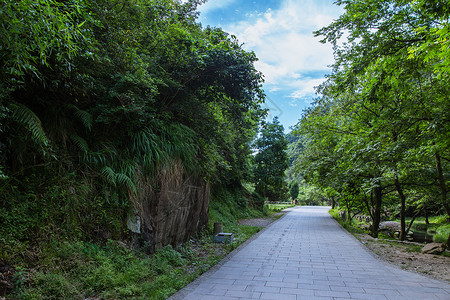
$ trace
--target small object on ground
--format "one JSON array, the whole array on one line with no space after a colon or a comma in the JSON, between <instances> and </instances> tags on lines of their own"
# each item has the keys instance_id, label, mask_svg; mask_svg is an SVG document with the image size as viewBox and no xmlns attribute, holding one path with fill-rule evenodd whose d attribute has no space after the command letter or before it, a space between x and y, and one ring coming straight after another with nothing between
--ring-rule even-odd
<instances>
[{"instance_id":1,"label":"small object on ground","mask_svg":"<svg viewBox=\"0 0 450 300\"><path fill-rule=\"evenodd\" d=\"M214 242L217 243L229 243L233 242L234 238L232 233L225 233L221 232L221 233L216 234L214 238Z\"/></svg>"},{"instance_id":2,"label":"small object on ground","mask_svg":"<svg viewBox=\"0 0 450 300\"><path fill-rule=\"evenodd\" d=\"M218 222L214 223L214 235L215 235L222 232L223 230L223 224L221 222Z\"/></svg>"},{"instance_id":3,"label":"small object on ground","mask_svg":"<svg viewBox=\"0 0 450 300\"><path fill-rule=\"evenodd\" d=\"M440 254L444 252L445 250L445 245L441 243L431 243L429 244L428 244L423 247L421 252L423 253L430 254Z\"/></svg>"}]
</instances>

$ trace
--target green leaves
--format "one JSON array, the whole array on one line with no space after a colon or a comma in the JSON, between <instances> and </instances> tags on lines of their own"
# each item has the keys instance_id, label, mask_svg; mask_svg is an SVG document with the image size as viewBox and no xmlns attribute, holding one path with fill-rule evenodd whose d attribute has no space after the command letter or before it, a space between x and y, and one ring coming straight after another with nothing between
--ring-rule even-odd
<instances>
[{"instance_id":1,"label":"green leaves","mask_svg":"<svg viewBox=\"0 0 450 300\"><path fill-rule=\"evenodd\" d=\"M136 186L133 180L126 173L116 172L110 167L104 167L101 171L101 173L104 177L109 183L110 184L114 186L119 186L121 185L126 187L129 191L136 192Z\"/></svg>"},{"instance_id":2,"label":"green leaves","mask_svg":"<svg viewBox=\"0 0 450 300\"><path fill-rule=\"evenodd\" d=\"M89 181L99 192L116 194L122 200L135 192L137 177L157 180L158 172L174 162L188 175L196 174L213 183L234 184L250 176L251 149L250 144L257 132L258 123L265 112L260 106L265 97L261 88L262 76L253 65L257 58L243 49L236 38L216 28L203 28L195 22L196 8L203 0L190 1L183 3L177 0L101 0L91 1L79 0L59 1L55 0L21 1L4 0L0 7L2 26L0 30L1 81L0 108L1 133L4 138L0 144L0 163L2 174L20 173L31 165L41 166L53 174L71 172ZM45 156L50 151L55 159L49 163Z\"/></svg>"},{"instance_id":3,"label":"green leaves","mask_svg":"<svg viewBox=\"0 0 450 300\"><path fill-rule=\"evenodd\" d=\"M395 197L389 188L394 185L399 195L403 218L406 205L417 205L409 197L423 197L430 194L441 196L444 208L448 211L446 201L448 178L444 181L442 173L433 161L433 156L442 154L449 158L448 148L442 146L449 141L448 110L449 80L447 74L448 8L443 8L440 1L411 1L393 0L385 1L363 0L337 1L345 7L345 12L338 20L315 33L324 37L323 41L334 43L336 60L333 73L327 81L318 88L322 95L308 111L299 124L299 130L307 139L306 147L299 159L299 168L308 181L322 187L330 187L339 192L348 204L361 206L376 219L382 194L386 205ZM437 176L441 182L437 186ZM347 39L341 34L345 31ZM440 188L440 195L436 194Z\"/></svg>"},{"instance_id":4,"label":"green leaves","mask_svg":"<svg viewBox=\"0 0 450 300\"><path fill-rule=\"evenodd\" d=\"M271 201L282 201L286 199L287 193L287 185L285 181L285 172L289 165L289 162L287 154L287 141L284 133L284 129L276 116L272 123L264 123L261 130L261 135L255 142L255 146L258 152L255 156L255 166L254 175L256 183L256 191Z\"/></svg>"},{"instance_id":5,"label":"green leaves","mask_svg":"<svg viewBox=\"0 0 450 300\"><path fill-rule=\"evenodd\" d=\"M13 120L17 122L26 128L31 135L32 139L38 144L42 146L46 146L50 143L44 131L41 121L36 115L36 114L27 107L19 103L12 103L9 107L12 112L11 116Z\"/></svg>"},{"instance_id":6,"label":"green leaves","mask_svg":"<svg viewBox=\"0 0 450 300\"><path fill-rule=\"evenodd\" d=\"M22 81L26 74L31 75L41 81L41 66L51 67L53 58L62 63L60 69L64 67L66 71L70 71L70 66L67 62L77 54L80 48L79 43L90 37L90 31L81 28L85 22L92 22L91 16L87 13L84 1L71 1L64 3L53 0L23 1L4 0L0 8L0 13L3 26L0 29L0 52L3 58L2 74L5 80L17 80Z\"/></svg>"}]
</instances>

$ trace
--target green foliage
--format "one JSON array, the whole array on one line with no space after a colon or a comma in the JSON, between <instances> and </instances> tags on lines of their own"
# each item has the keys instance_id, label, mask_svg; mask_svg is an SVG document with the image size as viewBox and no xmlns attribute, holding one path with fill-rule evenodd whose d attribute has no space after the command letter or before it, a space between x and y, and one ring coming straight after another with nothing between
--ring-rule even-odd
<instances>
[{"instance_id":1,"label":"green foliage","mask_svg":"<svg viewBox=\"0 0 450 300\"><path fill-rule=\"evenodd\" d=\"M136 259L135 254L110 244L98 246L108 238L125 240L130 237L125 222L142 177L158 180L159 172L174 161L183 165L184 176L199 175L211 184L237 185L244 180L250 180L252 155L250 145L257 133L258 125L265 112L260 106L264 99L262 74L255 69L256 54L244 50L238 40L217 28L202 28L196 21L196 7L204 1L152 0L101 0L95 1L71 0L5 1L0 6L0 55L2 63L0 69L0 260L25 266L37 266L31 288L23 291L23 298L78 298L96 296L103 298L142 298L164 299L189 280L189 275L180 278L181 267L195 259L185 257L170 247L161 249L153 259ZM241 191L224 196L238 214L216 210L218 215L228 217L241 242L258 229L237 226L236 217L254 216L262 212L247 208L251 193Z\"/></svg>"},{"instance_id":2,"label":"green foliage","mask_svg":"<svg viewBox=\"0 0 450 300\"><path fill-rule=\"evenodd\" d=\"M246 205L247 201L246 198L250 196L245 190L239 187L234 187L225 188L221 186L216 186L212 192L210 203L210 213L209 228L212 232L214 222L219 222L223 223L224 231L228 232L227 230L233 232L234 229L238 229L237 221L240 219L244 219L254 217L263 216L262 211L250 207Z\"/></svg>"},{"instance_id":3,"label":"green foliage","mask_svg":"<svg viewBox=\"0 0 450 300\"><path fill-rule=\"evenodd\" d=\"M293 207L294 205L290 203L284 203L278 204L270 203L266 203L264 206L264 210L267 215L270 215L281 211L287 208Z\"/></svg>"},{"instance_id":4,"label":"green foliage","mask_svg":"<svg viewBox=\"0 0 450 300\"><path fill-rule=\"evenodd\" d=\"M17 225L10 233L20 240L27 239L25 231L34 232L50 224L52 228L67 227L62 216L69 211L69 223L87 235L89 229L106 227L108 232L120 232L119 226L131 205L128 198L136 192L137 176L153 177L167 164L178 161L183 164L186 175L199 174L212 183L238 182L250 175L250 142L255 136L259 119L265 112L260 106L264 98L261 88L262 76L253 66L257 56L243 50L238 40L219 29L203 28L195 22L196 6L203 1L122 1L65 1L41 0L37 1L3 1L0 17L2 21L0 50L3 64L0 68L1 87L0 102L1 141L0 148L1 203L10 211L2 212L4 224ZM86 183L84 198L78 192L68 193L73 188L65 182L66 192L57 189L58 181L73 175L74 190L79 187L75 181ZM56 205L63 202L61 213L46 204ZM97 233L91 232L92 238L98 238Z\"/></svg>"},{"instance_id":5,"label":"green foliage","mask_svg":"<svg viewBox=\"0 0 450 300\"><path fill-rule=\"evenodd\" d=\"M271 201L281 201L286 199L288 190L286 181L285 180L285 172L288 167L287 144L283 126L279 122L277 117L275 117L272 123L264 123L261 130L261 135L255 142L255 146L258 152L255 156L254 176L256 185L256 191L261 195Z\"/></svg>"},{"instance_id":6,"label":"green foliage","mask_svg":"<svg viewBox=\"0 0 450 300\"><path fill-rule=\"evenodd\" d=\"M48 140L46 135L43 129L42 124L40 120L30 109L23 105L15 103L10 106L10 108L12 111L12 119L20 124L24 127L28 129L31 134L32 139L36 142L44 146L48 145Z\"/></svg>"},{"instance_id":7,"label":"green foliage","mask_svg":"<svg viewBox=\"0 0 450 300\"><path fill-rule=\"evenodd\" d=\"M79 242L65 243L61 245L55 244L48 249L44 259L48 260L48 264L45 269L34 274L30 289L22 289L17 295L24 299L65 299L95 296L105 298L125 299L136 298L166 299L171 294L192 280L195 275L205 270L195 270L194 274L183 272L181 267L185 268L193 263L201 262L202 258L192 256L186 261L179 252L170 247L163 248L153 255L148 257L138 252L131 251L114 241L108 241L107 245L99 247L95 244Z\"/></svg>"},{"instance_id":8,"label":"green foliage","mask_svg":"<svg viewBox=\"0 0 450 300\"><path fill-rule=\"evenodd\" d=\"M429 235L433 235L433 240L436 242L446 243L448 239L450 232L450 225L447 221L447 215L441 215L439 216L433 216L428 218L428 222L427 224L424 217L419 217L415 219L413 224L411 228L413 232L416 230L421 232L425 232ZM407 221L410 221L408 217Z\"/></svg>"},{"instance_id":9,"label":"green foliage","mask_svg":"<svg viewBox=\"0 0 450 300\"><path fill-rule=\"evenodd\" d=\"M449 239L450 233L450 224L444 224L446 225L442 225L436 228L436 233L433 237L433 240L436 242L440 242L446 244L448 239Z\"/></svg>"},{"instance_id":10,"label":"green foliage","mask_svg":"<svg viewBox=\"0 0 450 300\"><path fill-rule=\"evenodd\" d=\"M0 36L2 36L0 49L2 58L1 75L3 79L15 84L24 83L25 75L31 75L41 81L45 76L42 71L42 67L51 67L56 59L59 68L64 72L71 72L71 60L80 52L80 45L89 41L92 36L89 26L93 20L87 9L86 1L67 1L63 2L52 0L26 1L17 1L3 0L0 12L3 25L0 30Z\"/></svg>"},{"instance_id":11,"label":"green foliage","mask_svg":"<svg viewBox=\"0 0 450 300\"><path fill-rule=\"evenodd\" d=\"M335 209L331 209L329 210L329 214L336 220L338 221L340 218L342 222L342 220L340 216L340 210L336 208Z\"/></svg>"},{"instance_id":12,"label":"green foliage","mask_svg":"<svg viewBox=\"0 0 450 300\"><path fill-rule=\"evenodd\" d=\"M342 219L340 216L340 210L338 209L330 209L329 212L330 215L344 228L349 232L353 234L358 234L365 233L364 231L359 228L355 226L353 226L353 222L347 222L343 220Z\"/></svg>"},{"instance_id":13,"label":"green foliage","mask_svg":"<svg viewBox=\"0 0 450 300\"><path fill-rule=\"evenodd\" d=\"M327 200L327 196L323 191L323 190L313 185L304 183L300 187L299 185L298 199L299 203L303 205L307 205L318 206L323 205L326 200Z\"/></svg>"},{"instance_id":14,"label":"green foliage","mask_svg":"<svg viewBox=\"0 0 450 300\"><path fill-rule=\"evenodd\" d=\"M192 1L183 4L178 1L94 1L89 6L83 1L60 2L51 0L33 2L25 1L6 1L2 9L2 37L5 62L0 76L5 79L0 101L2 112L0 120L4 124L5 150L1 157L2 175L50 159L51 168L60 167L81 170L89 177L104 178L103 184L114 188L123 195L135 192L135 172L152 174L157 167L173 160L181 160L188 172L201 173L208 181L229 183L249 177L250 142L255 136L259 119L264 113L260 106L264 98L261 88L262 76L254 67L255 54L244 51L235 37L231 37L220 29L209 28L203 29L195 23L196 7L202 1ZM22 81L19 86L13 80Z\"/></svg>"},{"instance_id":15,"label":"green foliage","mask_svg":"<svg viewBox=\"0 0 450 300\"><path fill-rule=\"evenodd\" d=\"M211 222L218 221L224 222L225 229L234 233L235 242L227 245L213 244L211 235L206 234L188 243L175 248L170 245L157 250L154 254L148 256L142 252L129 250L123 243L112 240L108 240L104 245L72 239L72 242L55 240L47 244L47 248L38 254L41 262L46 266L30 274L28 269L23 269L22 276L13 295L25 299L54 299L88 297L97 297L109 299L127 299L131 298L146 299L166 299L219 261L225 255L261 229L257 227L238 225L237 220L241 218L258 217L263 216L262 212L243 207L236 201L245 194L242 189L228 189L218 188L214 194L211 210ZM24 278L31 278L28 282Z\"/></svg>"},{"instance_id":16,"label":"green foliage","mask_svg":"<svg viewBox=\"0 0 450 300\"><path fill-rule=\"evenodd\" d=\"M402 227L401 238L405 238L406 216L412 212L423 213L424 208L436 214L441 207L450 214L447 192L450 177L448 176L449 110L447 98L449 85L446 66L448 62L444 57L448 52L445 48L448 23L448 9L443 9L440 1L396 1L351 0L336 2L344 8L344 13L334 22L316 32L326 42L333 43L336 60L332 73L318 89L320 96L307 111L295 129L304 140L295 168L307 182L324 190L328 197L338 198L342 207L352 214L360 212L370 215L374 223L372 235L376 236L382 210L399 211Z\"/></svg>"},{"instance_id":17,"label":"green foliage","mask_svg":"<svg viewBox=\"0 0 450 300\"><path fill-rule=\"evenodd\" d=\"M170 265L175 266L181 266L185 264L185 262L181 254L173 249L171 245L168 245L163 248L156 251L156 256L162 261L167 261Z\"/></svg>"},{"instance_id":18,"label":"green foliage","mask_svg":"<svg viewBox=\"0 0 450 300\"><path fill-rule=\"evenodd\" d=\"M38 258L34 256L24 258L23 253L38 250L56 238L64 240L68 239L89 238L108 235L116 238L122 236L125 229L124 221L120 217L120 212L129 210L129 204L122 202L118 198L114 201L99 196L94 197L90 194L96 191L92 187L70 176L54 180L53 174L41 174L40 180L47 181L47 190L42 194L35 194L36 185L42 184L34 178L24 178L23 183L8 180L0 185L0 189L5 192L0 195L1 208L0 213L0 246L0 260L12 263L36 264Z\"/></svg>"},{"instance_id":19,"label":"green foliage","mask_svg":"<svg viewBox=\"0 0 450 300\"><path fill-rule=\"evenodd\" d=\"M251 201L252 207L254 207L258 209L262 209L264 205L265 201L265 198L255 191L253 191L251 195Z\"/></svg>"},{"instance_id":20,"label":"green foliage","mask_svg":"<svg viewBox=\"0 0 450 300\"><path fill-rule=\"evenodd\" d=\"M299 185L297 181L292 181L290 185L290 189L289 191L290 195L293 200L297 199L299 192Z\"/></svg>"}]
</instances>

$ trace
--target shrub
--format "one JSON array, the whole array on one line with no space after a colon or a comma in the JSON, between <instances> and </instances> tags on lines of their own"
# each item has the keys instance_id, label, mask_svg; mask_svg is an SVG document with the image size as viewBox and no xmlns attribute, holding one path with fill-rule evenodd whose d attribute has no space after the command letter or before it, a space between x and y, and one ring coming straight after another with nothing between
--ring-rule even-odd
<instances>
[{"instance_id":1,"label":"shrub","mask_svg":"<svg viewBox=\"0 0 450 300\"><path fill-rule=\"evenodd\" d=\"M450 233L450 224L446 224L441 226L436 229L436 233L433 238L434 241L437 242L446 243Z\"/></svg>"}]
</instances>

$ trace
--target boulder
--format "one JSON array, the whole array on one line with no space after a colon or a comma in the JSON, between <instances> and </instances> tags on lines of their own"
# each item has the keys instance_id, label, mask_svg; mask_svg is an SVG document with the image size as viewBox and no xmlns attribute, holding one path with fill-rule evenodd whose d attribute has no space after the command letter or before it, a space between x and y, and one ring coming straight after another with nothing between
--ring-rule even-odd
<instances>
[{"instance_id":1,"label":"boulder","mask_svg":"<svg viewBox=\"0 0 450 300\"><path fill-rule=\"evenodd\" d=\"M384 221L386 222L381 222L379 225L379 231L382 233L387 235L391 237L398 237L399 233L401 229L401 225L399 222L393 221Z\"/></svg>"},{"instance_id":2,"label":"boulder","mask_svg":"<svg viewBox=\"0 0 450 300\"><path fill-rule=\"evenodd\" d=\"M379 229L382 230L393 231L393 232L402 230L401 229L401 225L399 222L393 221L384 221L379 224Z\"/></svg>"},{"instance_id":3,"label":"boulder","mask_svg":"<svg viewBox=\"0 0 450 300\"><path fill-rule=\"evenodd\" d=\"M445 246L444 244L440 243L429 243L423 247L421 252L423 253L430 254L440 254L444 252L446 247Z\"/></svg>"}]
</instances>

